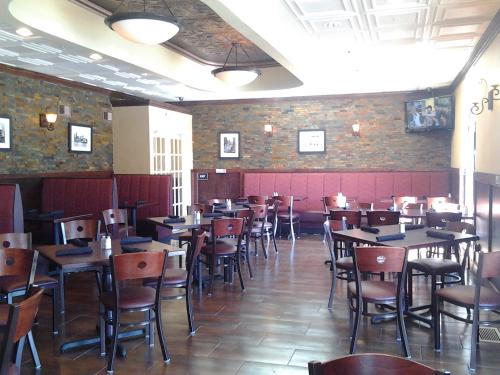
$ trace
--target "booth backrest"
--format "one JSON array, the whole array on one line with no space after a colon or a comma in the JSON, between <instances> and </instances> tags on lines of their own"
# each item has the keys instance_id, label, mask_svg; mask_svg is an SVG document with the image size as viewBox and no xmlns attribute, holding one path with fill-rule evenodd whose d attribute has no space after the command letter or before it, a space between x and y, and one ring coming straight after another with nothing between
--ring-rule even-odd
<instances>
[{"instance_id":1,"label":"booth backrest","mask_svg":"<svg viewBox=\"0 0 500 375\"><path fill-rule=\"evenodd\" d=\"M281 195L290 195L307 197L306 200L294 202L294 211L323 210L322 196L335 195L341 192L349 198L355 198L360 202L373 202L377 204L380 200L389 198L393 195L398 196L448 196L450 189L450 173L446 171L429 171L427 172L326 172L322 173L308 172L280 172L276 173L250 172L244 173L244 195L272 195L273 192L277 192Z\"/></svg>"},{"instance_id":2,"label":"booth backrest","mask_svg":"<svg viewBox=\"0 0 500 375\"><path fill-rule=\"evenodd\" d=\"M137 209L137 219L143 219L147 217L164 216L171 214L172 200L171 175L142 175L120 174L115 176L117 184L118 196L118 201L120 205L127 200L130 204L139 201L146 201L156 204L144 207Z\"/></svg>"},{"instance_id":3,"label":"booth backrest","mask_svg":"<svg viewBox=\"0 0 500 375\"><path fill-rule=\"evenodd\" d=\"M64 216L66 217L84 214L92 214L94 219L101 219L103 210L117 207L117 198L115 182L113 178L44 178L42 182L42 193L41 212L48 212L56 210L64 210Z\"/></svg>"},{"instance_id":4,"label":"booth backrest","mask_svg":"<svg viewBox=\"0 0 500 375\"><path fill-rule=\"evenodd\" d=\"M23 208L19 185L15 184L0 184L0 233L24 232Z\"/></svg>"}]
</instances>

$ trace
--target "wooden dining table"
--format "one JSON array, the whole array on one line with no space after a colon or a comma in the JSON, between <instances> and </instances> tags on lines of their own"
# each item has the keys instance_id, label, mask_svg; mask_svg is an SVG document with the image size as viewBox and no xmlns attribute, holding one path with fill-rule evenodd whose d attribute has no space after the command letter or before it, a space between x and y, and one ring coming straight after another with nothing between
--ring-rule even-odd
<instances>
[{"instance_id":1,"label":"wooden dining table","mask_svg":"<svg viewBox=\"0 0 500 375\"><path fill-rule=\"evenodd\" d=\"M87 245L92 250L91 254L59 256L56 254L61 250L78 248L71 244L63 245L65 244L40 246L36 248L40 254L56 266L57 271L59 278L59 287L60 299L63 306L61 309L64 314L64 274L70 272L99 271L102 276L102 286L105 291L111 291L111 278L109 258L112 255L122 254L125 247L147 251L162 251L167 250L168 256L180 256L185 254L185 250L163 243L154 240L146 242L122 244L120 239L114 239L112 243L111 249L101 249L101 245L99 241L91 242ZM100 339L98 336L63 343L60 347L60 351L63 353L67 351L89 346L99 343ZM119 338L132 338L144 334L144 330L137 330L120 333Z\"/></svg>"}]
</instances>

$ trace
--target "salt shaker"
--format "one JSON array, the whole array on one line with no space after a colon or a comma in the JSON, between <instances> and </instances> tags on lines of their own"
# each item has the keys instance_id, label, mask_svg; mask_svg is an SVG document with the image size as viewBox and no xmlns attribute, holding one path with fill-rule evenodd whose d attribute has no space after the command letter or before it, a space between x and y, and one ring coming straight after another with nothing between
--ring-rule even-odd
<instances>
[{"instance_id":1,"label":"salt shaker","mask_svg":"<svg viewBox=\"0 0 500 375\"><path fill-rule=\"evenodd\" d=\"M405 233L405 223L401 223L399 224L400 232L401 233Z\"/></svg>"},{"instance_id":2,"label":"salt shaker","mask_svg":"<svg viewBox=\"0 0 500 375\"><path fill-rule=\"evenodd\" d=\"M201 219L201 215L200 211L197 211L196 214L196 221L198 221L198 223Z\"/></svg>"}]
</instances>

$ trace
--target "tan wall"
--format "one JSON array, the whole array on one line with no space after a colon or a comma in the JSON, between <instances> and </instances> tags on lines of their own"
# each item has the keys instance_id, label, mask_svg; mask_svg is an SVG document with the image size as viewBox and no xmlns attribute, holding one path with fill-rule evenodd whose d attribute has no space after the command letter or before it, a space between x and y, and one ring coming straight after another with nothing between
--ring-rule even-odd
<instances>
[{"instance_id":1,"label":"tan wall","mask_svg":"<svg viewBox=\"0 0 500 375\"><path fill-rule=\"evenodd\" d=\"M150 174L150 152L148 110L148 106L137 107L117 107L113 108L113 167L114 173Z\"/></svg>"},{"instance_id":2,"label":"tan wall","mask_svg":"<svg viewBox=\"0 0 500 375\"><path fill-rule=\"evenodd\" d=\"M477 172L500 174L500 101L494 101L494 111L484 110L481 114L476 116L471 114L470 109L473 102L479 102L482 98L487 96L487 92L493 84L500 84L500 35L498 35L491 45L475 65L469 71L464 79L455 91L455 128L452 140L452 148L451 167L456 168L463 167L465 162L464 156L467 142L467 127L476 123L476 159L475 168ZM479 83L481 79L487 80L488 88L483 82Z\"/></svg>"}]
</instances>

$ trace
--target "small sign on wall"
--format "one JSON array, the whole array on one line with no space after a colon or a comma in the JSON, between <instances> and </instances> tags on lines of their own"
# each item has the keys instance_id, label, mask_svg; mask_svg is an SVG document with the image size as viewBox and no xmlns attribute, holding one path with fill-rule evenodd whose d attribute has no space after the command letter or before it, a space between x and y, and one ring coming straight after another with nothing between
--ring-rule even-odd
<instances>
[{"instance_id":1,"label":"small sign on wall","mask_svg":"<svg viewBox=\"0 0 500 375\"><path fill-rule=\"evenodd\" d=\"M197 179L200 181L207 181L208 179L208 173L204 172L202 173L198 173L198 175Z\"/></svg>"}]
</instances>

